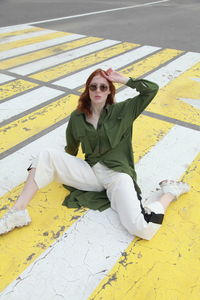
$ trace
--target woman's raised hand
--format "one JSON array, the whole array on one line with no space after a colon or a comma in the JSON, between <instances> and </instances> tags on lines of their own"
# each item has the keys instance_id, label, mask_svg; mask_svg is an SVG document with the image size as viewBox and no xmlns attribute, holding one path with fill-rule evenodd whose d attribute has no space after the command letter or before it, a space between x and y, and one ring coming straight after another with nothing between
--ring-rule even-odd
<instances>
[{"instance_id":1,"label":"woman's raised hand","mask_svg":"<svg viewBox=\"0 0 200 300\"><path fill-rule=\"evenodd\" d=\"M124 76L111 68L107 69L109 70L103 71L102 70L102 74L107 80L118 83L126 84L129 79L129 78Z\"/></svg>"}]
</instances>

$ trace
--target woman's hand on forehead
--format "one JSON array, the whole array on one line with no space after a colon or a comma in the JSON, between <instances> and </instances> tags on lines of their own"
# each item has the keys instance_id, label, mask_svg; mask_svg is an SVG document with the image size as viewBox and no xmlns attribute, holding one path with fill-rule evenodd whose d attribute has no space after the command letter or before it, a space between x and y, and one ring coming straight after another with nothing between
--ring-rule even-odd
<instances>
[{"instance_id":1,"label":"woman's hand on forehead","mask_svg":"<svg viewBox=\"0 0 200 300\"><path fill-rule=\"evenodd\" d=\"M129 79L129 78L123 76L123 75L116 71L111 68L107 69L109 70L103 71L102 70L102 75L108 80L112 82L121 83L125 84Z\"/></svg>"}]
</instances>

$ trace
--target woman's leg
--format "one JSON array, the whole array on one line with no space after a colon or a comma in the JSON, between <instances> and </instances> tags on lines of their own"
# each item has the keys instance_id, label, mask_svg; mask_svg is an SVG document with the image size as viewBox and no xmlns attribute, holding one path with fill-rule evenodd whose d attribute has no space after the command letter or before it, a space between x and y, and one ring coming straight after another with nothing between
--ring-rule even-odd
<instances>
[{"instance_id":1,"label":"woman's leg","mask_svg":"<svg viewBox=\"0 0 200 300\"><path fill-rule=\"evenodd\" d=\"M28 204L35 194L37 190L49 184L54 180L72 187L83 190L90 191L101 191L105 188L99 183L91 167L83 160L73 156L61 151L53 149L44 149L39 155L37 159L33 164L28 176L27 180L21 193L18 199L12 208L0 220L0 234L3 234L17 227L21 227L27 225L31 222L31 219L26 208Z\"/></svg>"},{"instance_id":2,"label":"woman's leg","mask_svg":"<svg viewBox=\"0 0 200 300\"><path fill-rule=\"evenodd\" d=\"M30 201L34 196L38 189L39 189L36 183L35 182L34 178L36 169L34 168L32 168L29 172L29 174L26 181L23 189L19 197L13 207L13 209L18 210L24 210Z\"/></svg>"},{"instance_id":3,"label":"woman's leg","mask_svg":"<svg viewBox=\"0 0 200 300\"><path fill-rule=\"evenodd\" d=\"M129 175L123 173L113 172L113 175L108 177L109 179L106 184L107 194L109 199L111 203L111 207L118 212L121 222L130 234L138 236L144 239L150 240L160 228L162 224L164 216L164 213L171 202L175 200L179 196L184 193L188 191L188 186L184 183L171 182L172 185L166 184L164 190L161 183L161 189L163 190L163 194L159 200L160 201L155 201L143 207L137 196L132 179ZM176 189L172 186L175 185Z\"/></svg>"}]
</instances>

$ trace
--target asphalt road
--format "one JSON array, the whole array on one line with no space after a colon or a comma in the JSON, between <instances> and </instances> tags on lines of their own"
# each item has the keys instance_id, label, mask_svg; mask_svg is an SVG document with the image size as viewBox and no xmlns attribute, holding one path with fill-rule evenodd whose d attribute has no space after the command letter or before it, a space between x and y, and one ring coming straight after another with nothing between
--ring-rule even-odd
<instances>
[{"instance_id":1,"label":"asphalt road","mask_svg":"<svg viewBox=\"0 0 200 300\"><path fill-rule=\"evenodd\" d=\"M51 0L36 1L28 0L24 1L20 0L0 0L0 27L33 22L36 22L80 14L84 14L123 7L139 5L139 7L134 7L122 10L118 10L66 19L36 23L41 27L87 35L132 42L142 44L199 52L200 50L200 40L199 36L200 28L200 0L172 0L148 6L141 6L152 1L150 0L131 1L125 0L116 0L104 1L94 0L90 1L86 0L82 1L72 0L74 1L64 0L55 1Z\"/></svg>"}]
</instances>

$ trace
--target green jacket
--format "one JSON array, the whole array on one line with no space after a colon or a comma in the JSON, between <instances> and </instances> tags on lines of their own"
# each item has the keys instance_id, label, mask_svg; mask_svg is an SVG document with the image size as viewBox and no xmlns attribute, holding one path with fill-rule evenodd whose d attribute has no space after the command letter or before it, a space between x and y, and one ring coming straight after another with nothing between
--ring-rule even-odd
<instances>
[{"instance_id":1,"label":"green jacket","mask_svg":"<svg viewBox=\"0 0 200 300\"><path fill-rule=\"evenodd\" d=\"M67 145L64 150L71 155L77 155L80 143L86 160L90 166L92 166L99 162L116 171L126 173L132 177L139 199L141 192L137 184L137 178L134 166L132 143L132 126L134 121L145 109L155 96L158 90L158 85L150 81L143 79L136 79L130 78L126 85L138 91L139 95L121 102L115 103L111 105L107 105L102 112L96 129L91 124L86 121L84 113L77 111L72 112L66 132ZM109 207L110 203L106 195L106 191L100 192L89 192L81 191L64 186L72 192L64 200L63 205L76 208L83 206L93 209L97 209L101 211Z\"/></svg>"}]
</instances>

